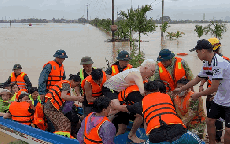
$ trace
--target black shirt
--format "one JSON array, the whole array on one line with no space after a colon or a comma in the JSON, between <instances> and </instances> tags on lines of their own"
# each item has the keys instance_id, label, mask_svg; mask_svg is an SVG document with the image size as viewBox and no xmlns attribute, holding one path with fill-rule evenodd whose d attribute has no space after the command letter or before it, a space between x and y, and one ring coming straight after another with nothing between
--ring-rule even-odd
<instances>
[{"instance_id":1,"label":"black shirt","mask_svg":"<svg viewBox=\"0 0 230 144\"><path fill-rule=\"evenodd\" d=\"M116 62L112 65L118 65L118 68L119 72L122 72L127 66L123 68L120 67L119 62L119 61ZM112 73L112 68L110 67L104 72L108 75L111 75Z\"/></svg>"},{"instance_id":2,"label":"black shirt","mask_svg":"<svg viewBox=\"0 0 230 144\"><path fill-rule=\"evenodd\" d=\"M142 101L140 102L135 103L132 105L127 105L127 107L128 111L132 113L136 113L142 115L143 109L142 105Z\"/></svg>"}]
</instances>

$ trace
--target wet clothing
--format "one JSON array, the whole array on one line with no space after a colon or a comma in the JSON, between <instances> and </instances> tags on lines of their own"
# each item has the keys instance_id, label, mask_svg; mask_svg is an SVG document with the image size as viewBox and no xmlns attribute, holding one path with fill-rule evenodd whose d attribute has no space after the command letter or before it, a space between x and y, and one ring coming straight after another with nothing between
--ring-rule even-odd
<instances>
[{"instance_id":1,"label":"wet clothing","mask_svg":"<svg viewBox=\"0 0 230 144\"><path fill-rule=\"evenodd\" d=\"M102 140L103 144L114 144L114 138L116 134L116 129L112 123L108 121L105 121L101 126L99 129L98 133ZM86 132L89 133L92 129L93 128L101 122L104 117L105 116L96 116L94 112L93 114L89 116L89 121L87 123L86 128ZM79 131L78 130L77 138L80 144L83 144L84 140L84 136L86 119L84 119L81 124L81 127Z\"/></svg>"},{"instance_id":2,"label":"wet clothing","mask_svg":"<svg viewBox=\"0 0 230 144\"><path fill-rule=\"evenodd\" d=\"M30 90L32 86L32 84L29 79L28 75L24 75L24 79L26 86L27 90ZM4 84L4 85L7 84L11 84L11 77L10 75L8 79ZM16 74L15 77L17 78ZM19 74L19 76L20 76L20 75Z\"/></svg>"},{"instance_id":3,"label":"wet clothing","mask_svg":"<svg viewBox=\"0 0 230 144\"><path fill-rule=\"evenodd\" d=\"M10 104L9 103L2 100L0 100L0 112L2 112L6 113L9 109Z\"/></svg>"},{"instance_id":4,"label":"wet clothing","mask_svg":"<svg viewBox=\"0 0 230 144\"><path fill-rule=\"evenodd\" d=\"M52 68L51 64L47 64L43 69L41 73L40 72L40 76L38 82L38 91L40 95L45 95L48 91L46 87L47 87L47 84L48 76L50 73ZM64 71L63 80L67 79L66 78L65 72ZM62 64L59 64L60 67Z\"/></svg>"},{"instance_id":5,"label":"wet clothing","mask_svg":"<svg viewBox=\"0 0 230 144\"><path fill-rule=\"evenodd\" d=\"M182 65L185 70L187 79L190 80L194 79L193 78L193 75L191 70L188 64L185 60L182 59L181 62ZM174 77L172 77L174 75L173 72L174 74L174 69L176 61L175 57L173 58L172 59L172 64L165 69L168 71L173 79L174 81ZM160 80L159 67L160 66L156 65L155 72L155 74L149 79L152 80Z\"/></svg>"}]
</instances>

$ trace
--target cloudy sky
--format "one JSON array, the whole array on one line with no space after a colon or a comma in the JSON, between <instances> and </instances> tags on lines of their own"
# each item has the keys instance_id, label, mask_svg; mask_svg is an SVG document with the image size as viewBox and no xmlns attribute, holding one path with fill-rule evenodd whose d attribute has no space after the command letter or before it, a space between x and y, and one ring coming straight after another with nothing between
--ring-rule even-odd
<instances>
[{"instance_id":1,"label":"cloudy sky","mask_svg":"<svg viewBox=\"0 0 230 144\"><path fill-rule=\"evenodd\" d=\"M39 18L52 19L53 17L58 18L73 19L77 19L83 16L86 18L87 12L87 4L89 4L89 19L94 19L95 17L104 18L111 18L112 12L111 13L112 4L112 0L0 0L0 19L8 19L21 19L34 17ZM174 20L188 20L186 19L195 20L203 20L203 14L205 13L205 20L220 19L224 20L228 16L230 21L230 0L165 0L165 10L164 15L170 16ZM133 8L137 8L139 4L139 6L147 4L152 4L152 11L147 13L147 17L151 17L154 19L159 19L161 15L161 0L115 0L115 20L117 16L117 10L120 11L120 10L127 11L131 6L132 1Z\"/></svg>"}]
</instances>

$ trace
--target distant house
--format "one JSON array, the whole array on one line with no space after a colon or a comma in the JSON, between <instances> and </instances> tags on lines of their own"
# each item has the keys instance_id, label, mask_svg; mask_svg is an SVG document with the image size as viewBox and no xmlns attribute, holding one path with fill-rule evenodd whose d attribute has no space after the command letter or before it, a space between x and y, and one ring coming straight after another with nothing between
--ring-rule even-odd
<instances>
[{"instance_id":1,"label":"distant house","mask_svg":"<svg viewBox=\"0 0 230 144\"><path fill-rule=\"evenodd\" d=\"M168 16L163 16L163 22L166 22L170 23L171 22L171 18ZM160 17L159 21L161 24L162 20L162 17Z\"/></svg>"}]
</instances>

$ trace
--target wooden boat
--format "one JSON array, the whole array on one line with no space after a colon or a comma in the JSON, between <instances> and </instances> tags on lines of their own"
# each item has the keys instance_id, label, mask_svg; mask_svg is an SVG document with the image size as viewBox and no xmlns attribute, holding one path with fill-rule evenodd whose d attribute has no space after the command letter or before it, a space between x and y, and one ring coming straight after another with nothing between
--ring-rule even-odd
<instances>
[{"instance_id":1,"label":"wooden boat","mask_svg":"<svg viewBox=\"0 0 230 144\"><path fill-rule=\"evenodd\" d=\"M177 53L177 55L183 56L188 55L188 53Z\"/></svg>"}]
</instances>

